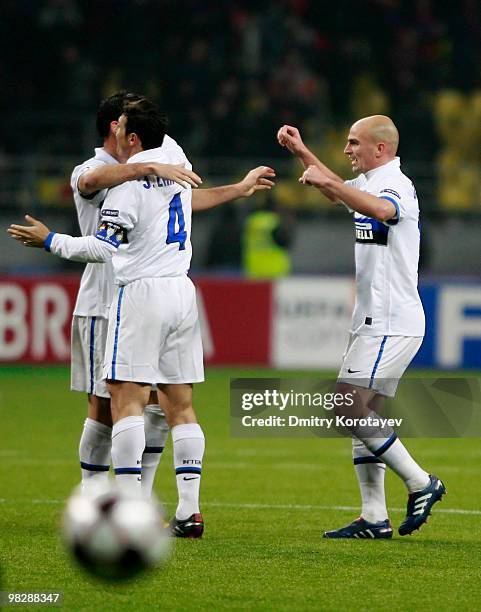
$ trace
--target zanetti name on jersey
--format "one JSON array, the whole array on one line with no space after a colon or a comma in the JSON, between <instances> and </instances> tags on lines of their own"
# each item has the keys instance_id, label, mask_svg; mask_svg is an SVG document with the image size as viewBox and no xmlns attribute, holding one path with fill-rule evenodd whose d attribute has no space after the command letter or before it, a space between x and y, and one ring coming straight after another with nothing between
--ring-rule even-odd
<instances>
[{"instance_id":1,"label":"zanetti name on jersey","mask_svg":"<svg viewBox=\"0 0 481 612\"><path fill-rule=\"evenodd\" d=\"M367 217L357 217L355 220L355 227L356 243L367 244L375 244L385 246L388 244L388 239L389 227L380 221Z\"/></svg>"},{"instance_id":2,"label":"zanetti name on jersey","mask_svg":"<svg viewBox=\"0 0 481 612\"><path fill-rule=\"evenodd\" d=\"M175 181L158 177L152 177L146 176L142 179L137 179L144 181L142 185L145 189L149 189L152 187L167 187L175 184Z\"/></svg>"}]
</instances>

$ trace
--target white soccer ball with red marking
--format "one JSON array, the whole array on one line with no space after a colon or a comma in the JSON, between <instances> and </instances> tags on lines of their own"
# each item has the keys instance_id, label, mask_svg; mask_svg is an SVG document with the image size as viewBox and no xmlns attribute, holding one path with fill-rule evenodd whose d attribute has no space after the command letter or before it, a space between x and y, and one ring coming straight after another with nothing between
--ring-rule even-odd
<instances>
[{"instance_id":1,"label":"white soccer ball with red marking","mask_svg":"<svg viewBox=\"0 0 481 612\"><path fill-rule=\"evenodd\" d=\"M170 556L172 541L161 512L160 506L156 501L127 495L118 489L113 482L98 488L94 488L86 494L77 489L68 500L63 516L62 527L63 539L68 549L82 566L90 572L98 576L109 579L127 579L146 569L159 566L166 562Z\"/></svg>"}]
</instances>

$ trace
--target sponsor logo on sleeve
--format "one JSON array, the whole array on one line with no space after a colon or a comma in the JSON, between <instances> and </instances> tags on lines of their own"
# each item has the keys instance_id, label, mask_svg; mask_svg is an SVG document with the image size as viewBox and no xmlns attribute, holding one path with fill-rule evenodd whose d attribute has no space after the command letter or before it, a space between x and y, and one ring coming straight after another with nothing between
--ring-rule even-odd
<instances>
[{"instance_id":1,"label":"sponsor logo on sleeve","mask_svg":"<svg viewBox=\"0 0 481 612\"><path fill-rule=\"evenodd\" d=\"M401 199L401 197L399 193L394 190L387 188L382 190L381 189L380 193L387 193L392 195L399 199Z\"/></svg>"},{"instance_id":2,"label":"sponsor logo on sleeve","mask_svg":"<svg viewBox=\"0 0 481 612\"><path fill-rule=\"evenodd\" d=\"M118 210L108 209L103 209L101 212L102 216L114 217L118 217L119 216L119 212Z\"/></svg>"}]
</instances>

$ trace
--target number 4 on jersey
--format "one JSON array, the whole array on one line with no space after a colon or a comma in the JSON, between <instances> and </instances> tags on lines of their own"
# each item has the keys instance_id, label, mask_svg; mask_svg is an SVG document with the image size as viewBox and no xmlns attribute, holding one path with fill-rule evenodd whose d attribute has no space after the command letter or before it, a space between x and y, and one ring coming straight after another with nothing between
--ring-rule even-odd
<instances>
[{"instance_id":1,"label":"number 4 on jersey","mask_svg":"<svg viewBox=\"0 0 481 612\"><path fill-rule=\"evenodd\" d=\"M185 243L187 239L187 233L185 230L185 225L184 214L182 208L182 201L179 193L177 193L170 202L169 207L169 218L167 228L167 236L166 243L171 244L177 242L179 243L179 250L185 250ZM178 226L178 230L176 233L176 221Z\"/></svg>"}]
</instances>

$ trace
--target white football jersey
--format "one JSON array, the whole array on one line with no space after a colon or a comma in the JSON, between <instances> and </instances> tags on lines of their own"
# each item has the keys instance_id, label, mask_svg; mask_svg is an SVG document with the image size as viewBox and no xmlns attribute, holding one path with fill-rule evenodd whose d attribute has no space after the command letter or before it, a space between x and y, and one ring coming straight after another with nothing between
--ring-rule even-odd
<instances>
[{"instance_id":1,"label":"white football jersey","mask_svg":"<svg viewBox=\"0 0 481 612\"><path fill-rule=\"evenodd\" d=\"M420 242L419 209L416 191L412 181L401 172L400 159L397 157L384 165L369 171L346 183L360 190L390 201L396 209L398 215L385 223L354 212L356 240L355 250L356 272L356 300L351 329L352 333L373 336L393 335L412 336L423 336L425 328L424 312L417 288L418 280L418 266Z\"/></svg>"},{"instance_id":2,"label":"white football jersey","mask_svg":"<svg viewBox=\"0 0 481 612\"><path fill-rule=\"evenodd\" d=\"M191 231L191 187L184 188L172 181L158 178L148 177L134 181L130 181L109 190L101 211L101 221L96 237L118 248L113 258L114 273L117 284L124 285L137 279L186 275L189 269L192 252L190 237ZM172 139L165 137L162 147L140 152L131 157L127 163L152 161L169 164L183 164L188 170L192 168L183 151Z\"/></svg>"},{"instance_id":3,"label":"white football jersey","mask_svg":"<svg viewBox=\"0 0 481 612\"><path fill-rule=\"evenodd\" d=\"M83 316L94 316L107 317L114 291L114 274L111 260L104 263L87 263L81 281L74 310L74 315ZM84 196L79 192L78 183L80 176L87 171L106 164L118 164L117 160L102 148L96 148L94 157L75 167L71 176L71 183L80 229L83 236L95 235L100 221L100 209L108 191L102 190L90 196Z\"/></svg>"}]
</instances>

